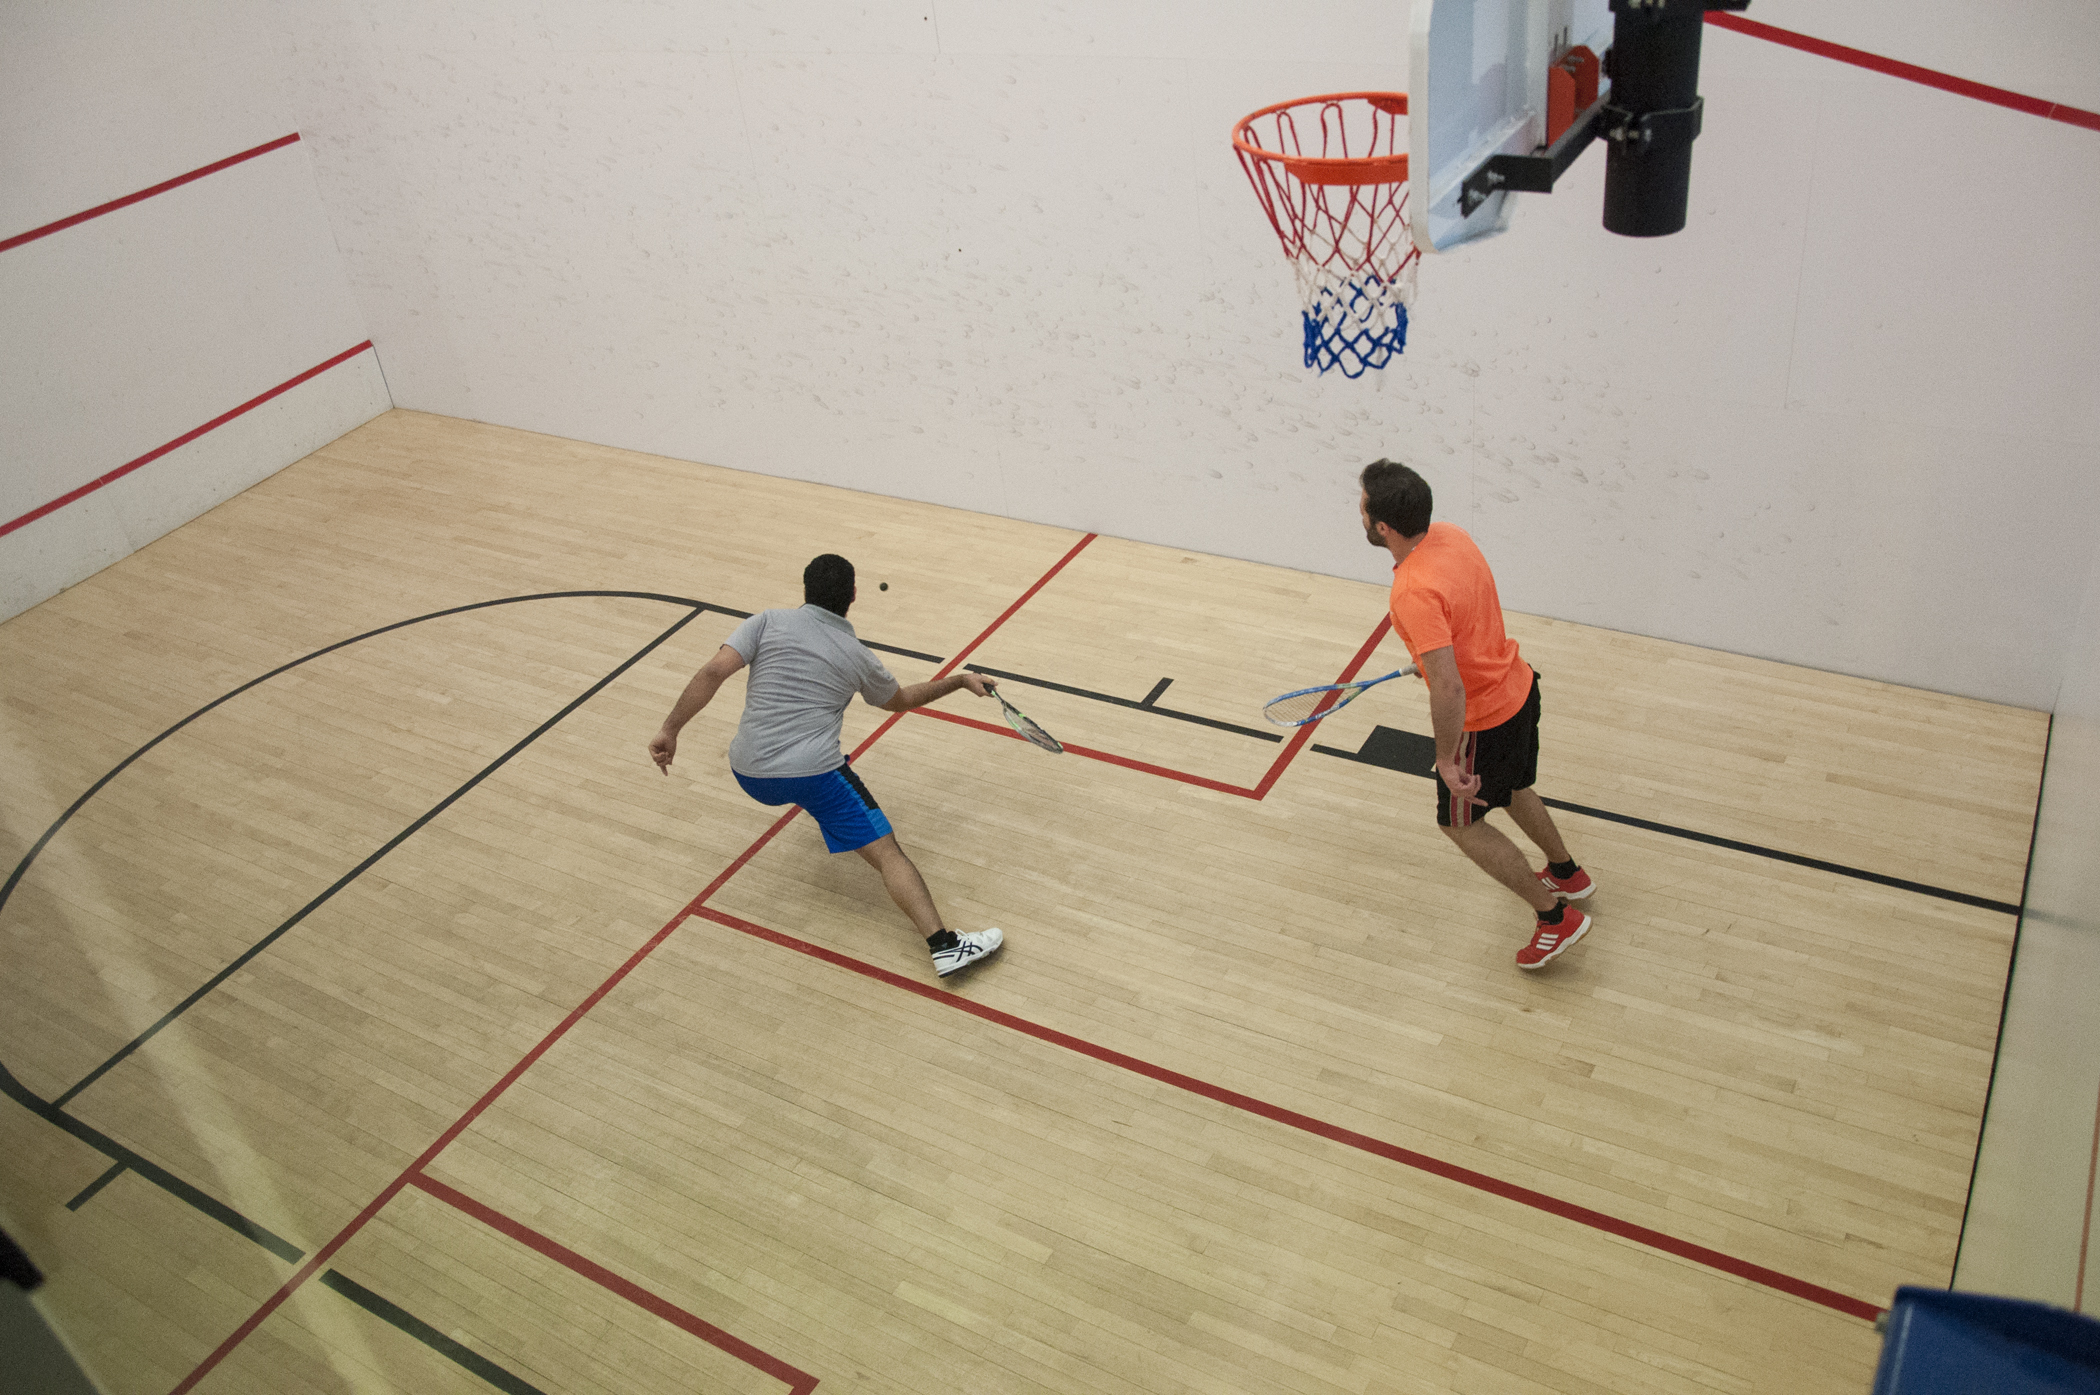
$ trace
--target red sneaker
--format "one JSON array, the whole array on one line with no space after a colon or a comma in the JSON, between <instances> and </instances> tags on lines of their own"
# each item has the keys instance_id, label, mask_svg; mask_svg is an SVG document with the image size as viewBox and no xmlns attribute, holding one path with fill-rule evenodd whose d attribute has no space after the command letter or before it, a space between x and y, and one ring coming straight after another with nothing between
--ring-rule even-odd
<instances>
[{"instance_id":1,"label":"red sneaker","mask_svg":"<svg viewBox=\"0 0 2100 1395\"><path fill-rule=\"evenodd\" d=\"M1576 901L1588 898L1596 889L1594 883L1585 870L1578 866L1573 875L1565 879L1555 877L1549 868L1540 870L1537 874L1539 881L1555 895L1569 901Z\"/></svg>"},{"instance_id":2,"label":"red sneaker","mask_svg":"<svg viewBox=\"0 0 2100 1395\"><path fill-rule=\"evenodd\" d=\"M1520 969L1537 970L1557 957L1585 935L1591 923L1591 916L1564 904L1561 924L1551 925L1541 920L1536 924L1535 933L1530 942L1516 953L1516 963Z\"/></svg>"}]
</instances>

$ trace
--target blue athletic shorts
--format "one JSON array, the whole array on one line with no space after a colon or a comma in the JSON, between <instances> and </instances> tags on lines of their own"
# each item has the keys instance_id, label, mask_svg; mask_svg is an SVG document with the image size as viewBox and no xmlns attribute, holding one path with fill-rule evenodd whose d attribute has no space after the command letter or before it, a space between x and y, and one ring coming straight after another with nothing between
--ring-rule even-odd
<instances>
[{"instance_id":1,"label":"blue athletic shorts","mask_svg":"<svg viewBox=\"0 0 2100 1395\"><path fill-rule=\"evenodd\" d=\"M893 832L890 824L869 790L848 765L814 776L779 778L756 778L732 771L743 790L762 805L796 804L807 810L817 821L829 852L836 853L857 850Z\"/></svg>"}]
</instances>

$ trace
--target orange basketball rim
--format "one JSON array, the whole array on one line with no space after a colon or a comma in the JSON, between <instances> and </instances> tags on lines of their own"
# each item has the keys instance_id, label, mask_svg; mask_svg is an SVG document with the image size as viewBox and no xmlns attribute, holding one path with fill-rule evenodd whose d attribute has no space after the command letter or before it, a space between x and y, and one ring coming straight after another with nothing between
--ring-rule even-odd
<instances>
[{"instance_id":1,"label":"orange basketball rim","mask_svg":"<svg viewBox=\"0 0 2100 1395\"><path fill-rule=\"evenodd\" d=\"M1294 268L1303 307L1304 365L1322 372L1338 367L1350 379L1385 365L1403 350L1419 255L1408 225L1407 95L1401 93L1359 92L1307 97L1262 108L1236 123L1233 136L1235 151Z\"/></svg>"}]
</instances>

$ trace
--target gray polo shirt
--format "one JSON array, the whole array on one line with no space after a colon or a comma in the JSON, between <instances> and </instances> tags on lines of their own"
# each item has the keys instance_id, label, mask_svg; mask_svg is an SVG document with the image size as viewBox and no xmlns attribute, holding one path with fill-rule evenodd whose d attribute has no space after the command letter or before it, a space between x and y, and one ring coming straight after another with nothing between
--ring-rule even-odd
<instances>
[{"instance_id":1,"label":"gray polo shirt","mask_svg":"<svg viewBox=\"0 0 2100 1395\"><path fill-rule=\"evenodd\" d=\"M815 775L839 768L845 761L840 742L844 711L856 691L870 704L881 706L899 691L900 684L859 640L849 621L814 603L797 608L766 610L745 620L724 641L750 665L741 723L727 753L734 772L753 778L782 778Z\"/></svg>"}]
</instances>

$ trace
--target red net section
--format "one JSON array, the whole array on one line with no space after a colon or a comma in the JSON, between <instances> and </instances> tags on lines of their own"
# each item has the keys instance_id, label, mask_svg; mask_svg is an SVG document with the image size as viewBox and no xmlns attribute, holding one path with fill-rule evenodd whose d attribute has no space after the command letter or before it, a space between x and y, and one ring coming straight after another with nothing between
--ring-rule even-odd
<instances>
[{"instance_id":1,"label":"red net section","mask_svg":"<svg viewBox=\"0 0 2100 1395\"><path fill-rule=\"evenodd\" d=\"M1406 96L1398 93L1350 93L1307 98L1262 109L1241 122L1233 135L1236 153L1295 270L1304 311L1305 365L1323 372L1336 367L1352 379L1370 368L1382 368L1403 349L1419 253L1413 242L1407 216Z\"/></svg>"}]
</instances>

